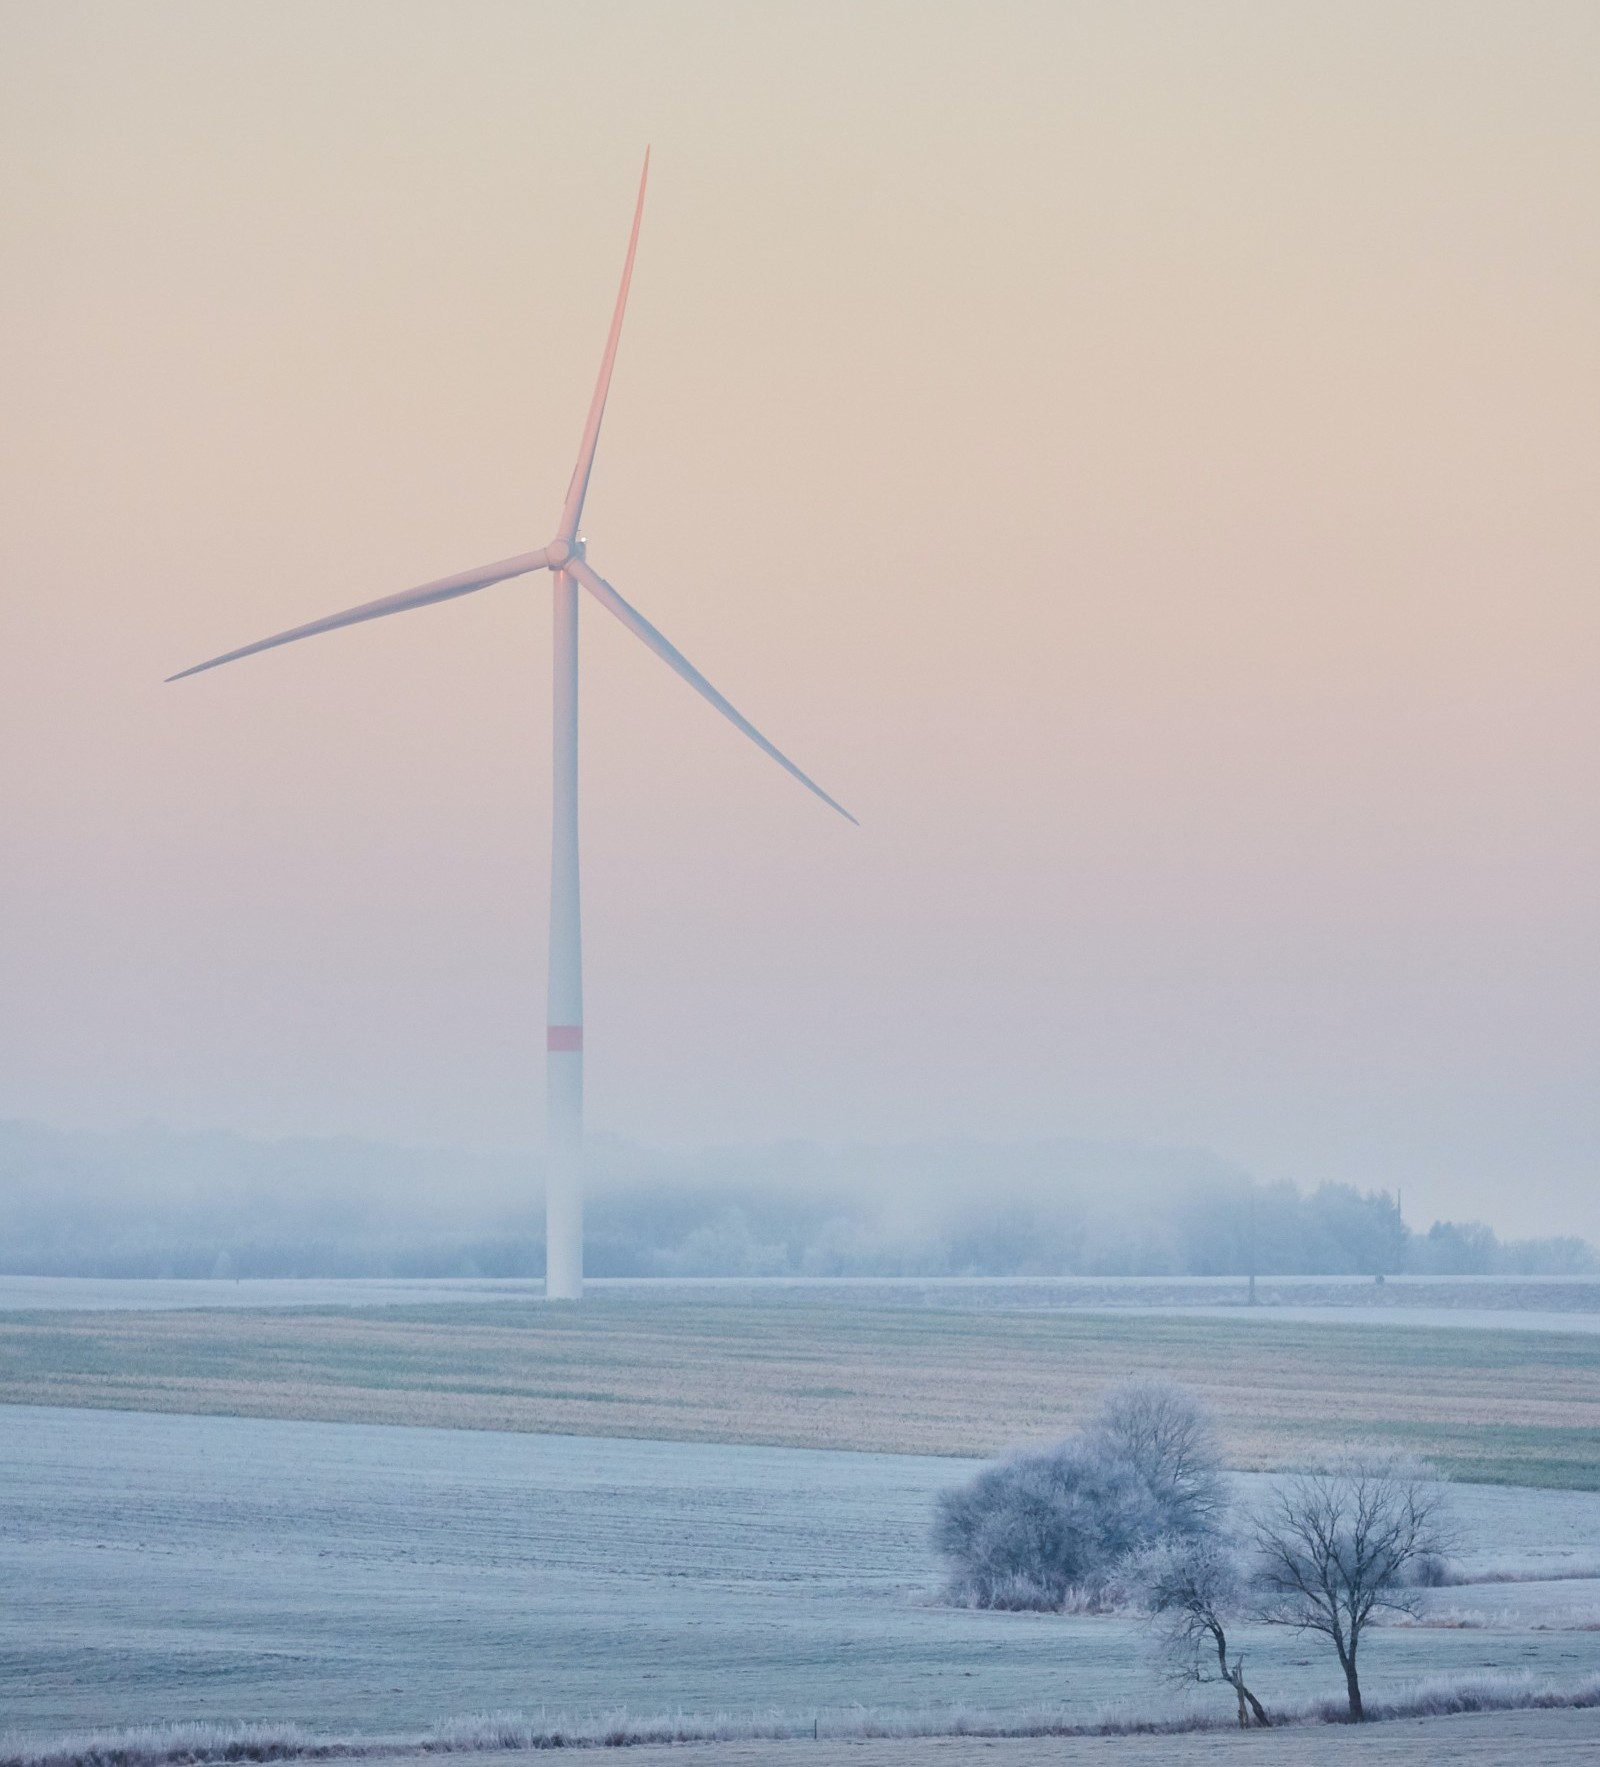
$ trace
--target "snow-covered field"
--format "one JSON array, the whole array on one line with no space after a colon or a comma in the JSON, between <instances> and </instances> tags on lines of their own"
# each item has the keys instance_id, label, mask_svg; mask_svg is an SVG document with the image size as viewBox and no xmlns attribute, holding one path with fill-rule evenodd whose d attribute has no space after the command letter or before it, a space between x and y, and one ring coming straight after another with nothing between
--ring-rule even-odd
<instances>
[{"instance_id":1,"label":"snow-covered field","mask_svg":"<svg viewBox=\"0 0 1600 1767\"><path fill-rule=\"evenodd\" d=\"M932 1494L970 1471L970 1463L919 1457L20 1407L0 1407L0 1713L26 1733L194 1717L301 1720L319 1728L392 1733L485 1707L727 1711L974 1704L1003 1711L1050 1701L1091 1711L1111 1700L1165 1703L1134 1620L985 1614L937 1607L926 1535ZM1501 1612L1495 1627L1389 1629L1373 1638L1365 1677L1374 1693L1421 1675L1493 1667L1573 1677L1600 1669L1600 1631L1532 1629L1543 1612L1600 1606L1600 1583L1568 1580L1441 1589L1435 1603ZM1581 1569L1600 1558L1600 1495L1476 1488L1459 1493L1471 1564L1504 1572ZM1275 1632L1249 1641L1253 1684L1284 1700L1336 1692L1337 1675L1314 1642Z\"/></svg>"}]
</instances>

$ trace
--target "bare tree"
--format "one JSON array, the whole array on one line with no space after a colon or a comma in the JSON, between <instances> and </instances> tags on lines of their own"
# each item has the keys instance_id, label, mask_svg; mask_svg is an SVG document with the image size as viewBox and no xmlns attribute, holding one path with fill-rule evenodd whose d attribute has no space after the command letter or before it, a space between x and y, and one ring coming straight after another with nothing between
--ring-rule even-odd
<instances>
[{"instance_id":1,"label":"bare tree","mask_svg":"<svg viewBox=\"0 0 1600 1767\"><path fill-rule=\"evenodd\" d=\"M1089 1440L1103 1443L1115 1456L1133 1466L1148 1484L1162 1512L1164 1530L1179 1534L1198 1534L1215 1524L1226 1508L1228 1495L1222 1472L1221 1454L1208 1413L1191 1393L1169 1380L1145 1379L1127 1382L1110 1392L1086 1433Z\"/></svg>"},{"instance_id":2,"label":"bare tree","mask_svg":"<svg viewBox=\"0 0 1600 1767\"><path fill-rule=\"evenodd\" d=\"M1145 1607L1156 1622L1158 1643L1172 1671L1179 1679L1200 1684L1224 1682L1234 1690L1240 1728L1270 1727L1271 1721L1260 1701L1244 1682L1242 1653L1230 1659L1226 1625L1246 1607L1248 1594L1237 1545L1215 1533L1160 1544L1130 1562L1125 1573L1130 1583L1139 1589Z\"/></svg>"},{"instance_id":3,"label":"bare tree","mask_svg":"<svg viewBox=\"0 0 1600 1767\"><path fill-rule=\"evenodd\" d=\"M1328 1466L1284 1480L1254 1528L1254 1544L1259 1555L1258 1584L1263 1593L1262 1618L1327 1636L1333 1645L1346 1680L1350 1720L1359 1722L1364 1715L1356 1661L1365 1628L1379 1609L1417 1612L1416 1573L1449 1547L1444 1497L1429 1468L1407 1456L1355 1449L1346 1451Z\"/></svg>"}]
</instances>

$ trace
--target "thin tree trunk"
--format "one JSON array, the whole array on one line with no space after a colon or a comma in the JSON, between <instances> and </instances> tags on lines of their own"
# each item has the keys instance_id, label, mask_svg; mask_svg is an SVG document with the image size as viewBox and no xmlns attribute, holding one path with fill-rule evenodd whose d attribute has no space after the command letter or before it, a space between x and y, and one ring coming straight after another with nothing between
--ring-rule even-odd
<instances>
[{"instance_id":1,"label":"thin tree trunk","mask_svg":"<svg viewBox=\"0 0 1600 1767\"><path fill-rule=\"evenodd\" d=\"M1355 1662L1353 1657L1347 1660L1344 1666L1346 1675L1350 1717L1353 1722L1364 1722L1364 1711Z\"/></svg>"},{"instance_id":2,"label":"thin tree trunk","mask_svg":"<svg viewBox=\"0 0 1600 1767\"><path fill-rule=\"evenodd\" d=\"M1234 1687L1238 1704L1238 1720L1241 1728L1250 1728L1252 1723L1260 1727L1271 1727L1271 1721L1261 1703L1245 1684L1242 1673L1242 1661L1227 1672L1227 1678Z\"/></svg>"},{"instance_id":3,"label":"thin tree trunk","mask_svg":"<svg viewBox=\"0 0 1600 1767\"><path fill-rule=\"evenodd\" d=\"M1262 1727L1270 1727L1270 1720L1261 1704L1245 1685L1242 1670L1243 1659L1242 1654L1230 1667L1225 1632L1213 1611L1206 1616L1205 1625L1215 1645L1222 1677L1234 1687L1238 1704L1238 1721L1240 1728L1250 1728L1252 1712L1255 1722Z\"/></svg>"}]
</instances>

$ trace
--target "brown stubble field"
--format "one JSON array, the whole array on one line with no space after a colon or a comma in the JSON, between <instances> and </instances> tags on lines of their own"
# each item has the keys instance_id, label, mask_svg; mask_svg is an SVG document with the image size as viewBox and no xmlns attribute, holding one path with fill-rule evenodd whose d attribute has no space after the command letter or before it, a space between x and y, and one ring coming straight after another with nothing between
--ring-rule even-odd
<instances>
[{"instance_id":1,"label":"brown stubble field","mask_svg":"<svg viewBox=\"0 0 1600 1767\"><path fill-rule=\"evenodd\" d=\"M0 1402L974 1456L1056 1437L1088 1413L1106 1387L1134 1375L1167 1375L1197 1390L1217 1413L1231 1465L1248 1470L1304 1463L1321 1446L1360 1435L1423 1452L1456 1478L1600 1489L1600 1336L1541 1332L1077 1313L874 1307L798 1296L763 1298L606 1292L574 1308L537 1303L318 1310L35 1313L0 1316Z\"/></svg>"}]
</instances>

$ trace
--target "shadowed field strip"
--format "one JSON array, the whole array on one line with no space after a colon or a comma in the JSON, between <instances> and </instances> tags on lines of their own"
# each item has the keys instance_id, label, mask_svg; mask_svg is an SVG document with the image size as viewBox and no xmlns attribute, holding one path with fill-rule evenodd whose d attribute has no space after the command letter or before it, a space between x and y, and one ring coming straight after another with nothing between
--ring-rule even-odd
<instances>
[{"instance_id":1,"label":"shadowed field strip","mask_svg":"<svg viewBox=\"0 0 1600 1767\"><path fill-rule=\"evenodd\" d=\"M719 1299L610 1292L571 1309L538 1303L256 1312L33 1313L0 1317L0 1402L977 1456L1057 1435L1089 1411L1107 1385L1134 1375L1165 1374L1197 1389L1219 1415L1232 1465L1254 1469L1296 1462L1317 1446L1358 1432L1426 1453L1460 1478L1600 1489L1600 1340L1594 1336L1161 1317L861 1307L833 1298Z\"/></svg>"},{"instance_id":2,"label":"shadowed field strip","mask_svg":"<svg viewBox=\"0 0 1600 1767\"><path fill-rule=\"evenodd\" d=\"M1086 1737L1002 1738L923 1737L896 1739L769 1741L629 1746L624 1754L629 1767L963 1767L968 1762L990 1767L1235 1767L1442 1767L1560 1767L1600 1758L1600 1709L1479 1714L1406 1720L1359 1727L1323 1726L1267 1732L1221 1732L1159 1737ZM472 1756L473 1767L520 1767L526 1755L496 1753ZM358 1767L414 1767L414 1758L367 1758Z\"/></svg>"}]
</instances>

